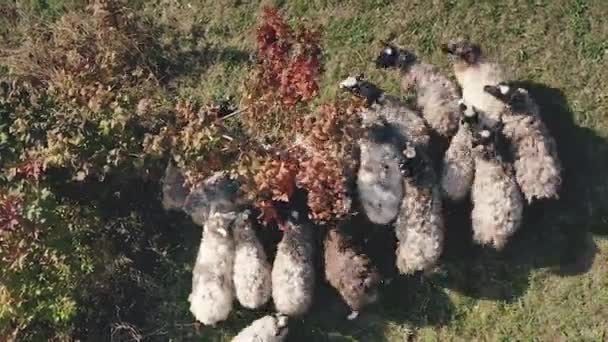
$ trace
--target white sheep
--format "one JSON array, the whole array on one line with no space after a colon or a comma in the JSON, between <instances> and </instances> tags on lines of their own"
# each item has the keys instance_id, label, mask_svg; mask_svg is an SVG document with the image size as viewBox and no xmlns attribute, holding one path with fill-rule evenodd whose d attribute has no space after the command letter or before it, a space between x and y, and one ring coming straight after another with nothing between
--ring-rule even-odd
<instances>
[{"instance_id":1,"label":"white sheep","mask_svg":"<svg viewBox=\"0 0 608 342\"><path fill-rule=\"evenodd\" d=\"M484 86L497 84L510 78L510 76L503 66L496 63L489 62L483 54L479 45L473 44L465 40L460 39L451 41L443 46L443 50L456 58L453 65L456 78L462 89L462 96L466 105L470 107L475 107L480 114L480 120L485 127L493 128L501 122L500 115L505 107L503 103L484 91Z\"/></svg>"},{"instance_id":2,"label":"white sheep","mask_svg":"<svg viewBox=\"0 0 608 342\"><path fill-rule=\"evenodd\" d=\"M402 274L409 274L419 271L429 272L436 264L443 250L444 240L444 221L442 211L441 193L437 184L436 176L429 160L421 151L417 151L412 145L405 149L404 174L405 194L399 215L395 224L395 228L398 244L396 253L397 257L397 267Z\"/></svg>"},{"instance_id":3,"label":"white sheep","mask_svg":"<svg viewBox=\"0 0 608 342\"><path fill-rule=\"evenodd\" d=\"M458 101L460 97L457 87L450 79L440 73L438 69L432 65L420 62L413 53L403 50L391 45L386 45L376 60L376 66L384 68L398 68L402 73L401 86L406 91L413 88L416 93L416 106L421 112L423 117L431 128L441 136L447 138L453 136L458 128L459 114Z\"/></svg>"},{"instance_id":4,"label":"white sheep","mask_svg":"<svg viewBox=\"0 0 608 342\"><path fill-rule=\"evenodd\" d=\"M288 317L280 314L275 315L268 315L254 321L240 332L237 336L232 339L232 342L280 342L285 340L288 332Z\"/></svg>"},{"instance_id":5,"label":"white sheep","mask_svg":"<svg viewBox=\"0 0 608 342\"><path fill-rule=\"evenodd\" d=\"M473 111L469 111L463 103L461 103L461 112L463 113L457 133L451 140L448 148L443 158L441 180L441 188L445 198L454 201L461 201L466 197L470 190L474 176L474 162L472 154L473 134L472 136L471 125L477 124L477 113Z\"/></svg>"},{"instance_id":6,"label":"white sheep","mask_svg":"<svg viewBox=\"0 0 608 342\"><path fill-rule=\"evenodd\" d=\"M536 199L542 199L559 198L559 192L562 183L561 174L562 167L558 155L556 142L540 117L539 109L536 103L525 89L510 86L505 83L494 86L489 85L484 88L488 93L507 104L506 108L502 115L503 127L503 133L510 143L511 150L513 154L515 174L518 183L528 203Z\"/></svg>"},{"instance_id":7,"label":"white sheep","mask_svg":"<svg viewBox=\"0 0 608 342\"><path fill-rule=\"evenodd\" d=\"M253 228L249 216L249 211L244 211L238 215L234 225L233 232L235 244L235 255L233 272L233 278L236 296L241 305L246 308L253 309L259 308L268 302L270 298L272 289L271 282L271 268L264 249Z\"/></svg>"},{"instance_id":8,"label":"white sheep","mask_svg":"<svg viewBox=\"0 0 608 342\"><path fill-rule=\"evenodd\" d=\"M204 226L203 236L193 270L192 291L188 298L190 305L190 310L198 321L206 325L213 325L228 318L233 306L234 296L234 290L232 277L235 252L233 239L231 235L231 227L236 217L234 212L226 213L212 212Z\"/></svg>"},{"instance_id":9,"label":"white sheep","mask_svg":"<svg viewBox=\"0 0 608 342\"><path fill-rule=\"evenodd\" d=\"M277 248L277 253L274 262L272 272L272 295L275 306L278 312L290 316L299 316L304 314L308 311L312 304L315 285L315 270L313 256L314 250L313 231L313 227L307 224L296 223L296 219L292 219L288 224L282 239Z\"/></svg>"},{"instance_id":10,"label":"white sheep","mask_svg":"<svg viewBox=\"0 0 608 342\"><path fill-rule=\"evenodd\" d=\"M162 185L162 205L165 210L182 210L185 200L189 193L189 189L185 185L185 178L179 169L170 161L165 169L165 173L161 181Z\"/></svg>"},{"instance_id":11,"label":"white sheep","mask_svg":"<svg viewBox=\"0 0 608 342\"><path fill-rule=\"evenodd\" d=\"M471 196L473 204L472 217L473 236L475 241L481 244L491 244L498 250L502 249L510 238L519 228L522 222L523 206L523 198L514 177L511 165L503 162L497 152L495 144L496 137L493 131L484 128L477 135L473 152L475 163L475 176L472 187Z\"/></svg>"},{"instance_id":12,"label":"white sheep","mask_svg":"<svg viewBox=\"0 0 608 342\"><path fill-rule=\"evenodd\" d=\"M360 310L367 305L375 302L378 298L378 287L381 280L377 269L367 255L363 253L343 231L334 228L328 231L324 242L324 252L325 274L327 280L331 286L335 288L353 312L348 317L348 319L353 319L357 317Z\"/></svg>"}]
</instances>

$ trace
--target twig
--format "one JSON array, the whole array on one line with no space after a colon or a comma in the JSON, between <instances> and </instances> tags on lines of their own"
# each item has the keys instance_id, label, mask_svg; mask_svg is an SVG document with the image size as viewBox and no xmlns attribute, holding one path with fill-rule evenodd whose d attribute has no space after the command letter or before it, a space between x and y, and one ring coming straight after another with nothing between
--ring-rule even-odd
<instances>
[{"instance_id":1,"label":"twig","mask_svg":"<svg viewBox=\"0 0 608 342\"><path fill-rule=\"evenodd\" d=\"M240 114L248 109L248 107L246 107L241 109L240 109L233 112L229 114L218 119L218 121L222 121L230 118Z\"/></svg>"}]
</instances>

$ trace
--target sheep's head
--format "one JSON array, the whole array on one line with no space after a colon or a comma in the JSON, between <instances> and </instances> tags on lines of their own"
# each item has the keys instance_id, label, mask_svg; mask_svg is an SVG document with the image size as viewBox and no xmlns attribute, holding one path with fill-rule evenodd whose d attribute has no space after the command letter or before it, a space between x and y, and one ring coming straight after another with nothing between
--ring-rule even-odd
<instances>
[{"instance_id":1,"label":"sheep's head","mask_svg":"<svg viewBox=\"0 0 608 342\"><path fill-rule=\"evenodd\" d=\"M275 333L275 336L284 337L287 335L288 329L288 316L281 314L276 314L275 316L277 329Z\"/></svg>"},{"instance_id":2,"label":"sheep's head","mask_svg":"<svg viewBox=\"0 0 608 342\"><path fill-rule=\"evenodd\" d=\"M402 151L403 157L400 163L400 167L403 175L407 177L412 177L417 174L417 173L422 167L423 162L419 154L414 146L407 142L405 149Z\"/></svg>"},{"instance_id":3,"label":"sheep's head","mask_svg":"<svg viewBox=\"0 0 608 342\"><path fill-rule=\"evenodd\" d=\"M482 54L481 48L478 44L474 44L466 40L462 39L452 40L447 43L442 45L442 50L446 53L459 59L467 64L476 64L479 60Z\"/></svg>"},{"instance_id":4,"label":"sheep's head","mask_svg":"<svg viewBox=\"0 0 608 342\"><path fill-rule=\"evenodd\" d=\"M365 98L368 106L379 101L382 97L385 92L375 85L365 80L365 76L361 74L357 76L350 76L344 80L340 84L340 88L353 94L358 97Z\"/></svg>"},{"instance_id":5,"label":"sheep's head","mask_svg":"<svg viewBox=\"0 0 608 342\"><path fill-rule=\"evenodd\" d=\"M397 47L391 44L385 43L385 45L380 53L376 59L375 63L377 68L387 68L404 67L409 65L415 61L416 59L415 55L411 52L397 48Z\"/></svg>"},{"instance_id":6,"label":"sheep's head","mask_svg":"<svg viewBox=\"0 0 608 342\"><path fill-rule=\"evenodd\" d=\"M471 125L477 125L479 122L479 114L477 109L473 106L470 107L465 104L463 98L458 101L459 105L459 109L461 118L460 124L462 125L466 124Z\"/></svg>"},{"instance_id":7,"label":"sheep's head","mask_svg":"<svg viewBox=\"0 0 608 342\"><path fill-rule=\"evenodd\" d=\"M506 83L502 82L496 85L488 85L484 86L484 91L493 96L510 107L512 111L521 112L519 111L525 112L527 107L528 107L529 95L528 91L522 88L515 87Z\"/></svg>"}]
</instances>

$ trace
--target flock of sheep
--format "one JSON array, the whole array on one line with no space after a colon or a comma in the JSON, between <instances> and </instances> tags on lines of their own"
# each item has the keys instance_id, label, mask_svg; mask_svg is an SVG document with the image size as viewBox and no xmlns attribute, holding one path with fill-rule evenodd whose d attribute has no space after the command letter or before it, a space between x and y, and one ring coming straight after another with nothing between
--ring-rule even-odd
<instances>
[{"instance_id":1,"label":"flock of sheep","mask_svg":"<svg viewBox=\"0 0 608 342\"><path fill-rule=\"evenodd\" d=\"M350 76L340 83L341 88L367 100L367 106L360 114L365 134L358 141L360 164L356 179L356 193L362 214L369 223L394 229L397 242L395 265L401 274L433 271L443 250L445 225L442 210L442 201L458 202L470 199L473 236L477 243L501 249L521 225L524 206L536 200L557 198L561 183L561 169L555 143L541 119L538 106L526 90L512 85L503 67L486 59L479 46L464 40L454 40L442 47L452 60L458 86L433 66L422 62L412 53L386 43L376 61L378 67L400 71L402 89L416 91L416 100L413 107L386 93L362 76ZM236 337L234 341L282 341L287 333L287 318L305 314L311 306L317 277L315 263L315 235L318 230L299 211L293 211L276 252L272 266L256 232L248 206L239 196L238 185L224 173L218 173L191 190L183 187L184 179L178 170L169 163L163 182L163 203L166 209L184 210L198 224L204 227L202 240L193 271L192 291L188 299L195 318L203 324L213 325L228 318L236 298L242 307L253 309L265 306L271 298L278 313L256 320ZM324 276L353 311L348 319L355 319L359 311L378 298L378 287L385 281L374 262L341 226L323 231Z\"/></svg>"}]
</instances>

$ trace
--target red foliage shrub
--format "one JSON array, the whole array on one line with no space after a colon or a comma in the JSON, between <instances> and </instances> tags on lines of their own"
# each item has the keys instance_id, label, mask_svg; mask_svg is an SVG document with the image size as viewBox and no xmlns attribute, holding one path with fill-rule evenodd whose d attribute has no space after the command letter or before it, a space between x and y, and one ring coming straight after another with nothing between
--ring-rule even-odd
<instances>
[{"instance_id":1,"label":"red foliage shrub","mask_svg":"<svg viewBox=\"0 0 608 342\"><path fill-rule=\"evenodd\" d=\"M243 106L248 108L244 116L244 122L255 136L274 136L279 131L288 137L291 131L290 126L294 121L290 116L297 118L301 113L296 109L296 105L309 102L319 93L318 78L321 72L320 53L320 31L302 26L295 31L285 23L276 8L266 7L262 11L261 22L257 30L258 55L258 64L255 70L245 84L245 93L243 97Z\"/></svg>"}]
</instances>

